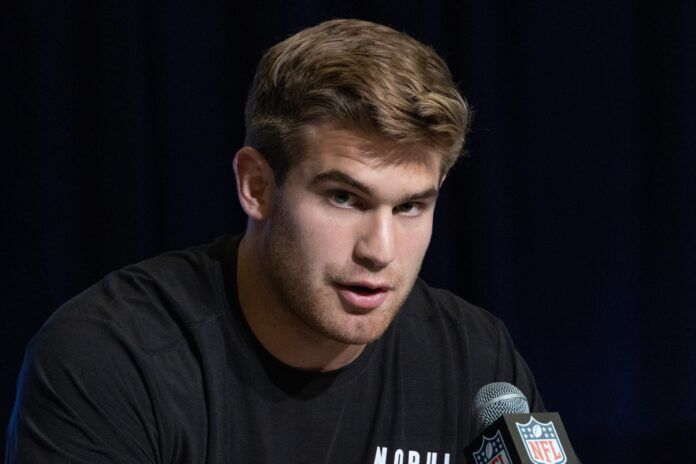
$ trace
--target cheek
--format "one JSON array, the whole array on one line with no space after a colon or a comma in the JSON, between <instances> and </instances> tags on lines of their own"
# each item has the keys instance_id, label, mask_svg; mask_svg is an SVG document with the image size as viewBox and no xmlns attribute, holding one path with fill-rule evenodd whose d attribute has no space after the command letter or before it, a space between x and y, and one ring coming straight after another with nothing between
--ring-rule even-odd
<instances>
[{"instance_id":1,"label":"cheek","mask_svg":"<svg viewBox=\"0 0 696 464\"><path fill-rule=\"evenodd\" d=\"M324 262L340 261L342 256L347 253L350 257L351 237L351 226L345 222L345 218L323 214L320 208L309 206L298 210L292 219L293 239L299 253L303 255L305 261L318 265Z\"/></svg>"},{"instance_id":2,"label":"cheek","mask_svg":"<svg viewBox=\"0 0 696 464\"><path fill-rule=\"evenodd\" d=\"M421 260L423 257L429 245L432 233L432 219L416 224L405 224L400 230L400 242L403 253L408 254L407 258L414 260Z\"/></svg>"}]
</instances>

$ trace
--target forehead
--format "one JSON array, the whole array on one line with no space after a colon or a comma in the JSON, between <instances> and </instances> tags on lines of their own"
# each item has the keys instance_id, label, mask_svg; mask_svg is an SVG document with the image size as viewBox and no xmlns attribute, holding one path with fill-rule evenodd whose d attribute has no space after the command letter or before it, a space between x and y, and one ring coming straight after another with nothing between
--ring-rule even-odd
<instances>
[{"instance_id":1,"label":"forehead","mask_svg":"<svg viewBox=\"0 0 696 464\"><path fill-rule=\"evenodd\" d=\"M345 128L329 123L307 125L303 138L303 154L296 168L304 175L316 174L329 170L345 170L352 174L367 178L388 175L405 175L422 178L427 182L438 184L440 173L440 164L441 154L429 147L418 145L403 146L380 136Z\"/></svg>"}]
</instances>

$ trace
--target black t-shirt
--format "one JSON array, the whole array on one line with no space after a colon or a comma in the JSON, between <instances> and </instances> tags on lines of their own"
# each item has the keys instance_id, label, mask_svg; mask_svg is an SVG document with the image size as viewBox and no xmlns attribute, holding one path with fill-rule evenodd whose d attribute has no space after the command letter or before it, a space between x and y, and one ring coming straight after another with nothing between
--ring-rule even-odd
<instances>
[{"instance_id":1,"label":"black t-shirt","mask_svg":"<svg viewBox=\"0 0 696 464\"><path fill-rule=\"evenodd\" d=\"M114 272L61 307L30 342L22 368L14 413L8 432L7 463L303 463L409 463L438 464L463 462L462 451L476 432L470 412L473 394L482 386L495 380L516 384L529 398L532 411L544 409L528 367L517 352L499 319L444 290L432 289L419 279L404 306L382 338L368 346L354 362L336 371L312 374L285 366L268 353L252 335L239 307L235 282L238 237L223 237L209 245L159 256Z\"/></svg>"}]
</instances>

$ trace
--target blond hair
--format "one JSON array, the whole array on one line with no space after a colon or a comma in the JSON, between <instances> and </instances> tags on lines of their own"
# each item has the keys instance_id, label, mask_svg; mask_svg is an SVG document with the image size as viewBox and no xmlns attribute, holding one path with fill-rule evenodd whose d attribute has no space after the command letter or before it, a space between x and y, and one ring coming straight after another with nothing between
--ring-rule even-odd
<instances>
[{"instance_id":1,"label":"blond hair","mask_svg":"<svg viewBox=\"0 0 696 464\"><path fill-rule=\"evenodd\" d=\"M440 166L443 175L454 163L462 150L470 119L469 108L458 91L446 64L433 49L404 34L385 26L360 20L340 19L325 22L297 33L269 49L259 63L246 106L246 144L254 147L264 154L274 172L278 183L282 181L288 169L301 158L303 150L303 128L313 123L331 121L350 128L381 136L402 146L422 145L441 153Z\"/></svg>"}]
</instances>

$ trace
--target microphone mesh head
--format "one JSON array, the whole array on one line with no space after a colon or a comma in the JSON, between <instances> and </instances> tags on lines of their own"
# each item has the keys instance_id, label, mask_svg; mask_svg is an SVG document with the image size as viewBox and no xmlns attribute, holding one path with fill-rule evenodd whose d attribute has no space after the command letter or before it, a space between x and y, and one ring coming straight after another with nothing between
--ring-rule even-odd
<instances>
[{"instance_id":1,"label":"microphone mesh head","mask_svg":"<svg viewBox=\"0 0 696 464\"><path fill-rule=\"evenodd\" d=\"M481 388L474 397L474 413L481 425L485 428L489 426L504 414L516 414L529 413L528 401L522 392L512 384L504 382L496 382L485 385Z\"/></svg>"}]
</instances>

